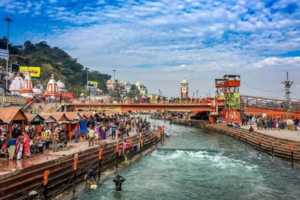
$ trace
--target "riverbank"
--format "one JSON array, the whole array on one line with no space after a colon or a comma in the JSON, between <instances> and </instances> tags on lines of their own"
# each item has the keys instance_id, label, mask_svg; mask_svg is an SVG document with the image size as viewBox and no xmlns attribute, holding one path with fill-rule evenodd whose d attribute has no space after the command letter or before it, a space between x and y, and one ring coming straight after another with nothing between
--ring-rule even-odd
<instances>
[{"instance_id":1,"label":"riverbank","mask_svg":"<svg viewBox=\"0 0 300 200\"><path fill-rule=\"evenodd\" d=\"M209 124L203 121L190 120L172 119L170 123L174 123L178 124L198 127L210 132L210 131L228 135L236 139L246 143L252 146L258 150L266 153L272 156L279 157L291 161L292 165L295 163L300 163L300 142L296 140L285 139L283 138L275 137L269 134L265 134L255 131L251 132L245 129L239 128L228 127L227 125L223 124Z\"/></svg>"},{"instance_id":2,"label":"riverbank","mask_svg":"<svg viewBox=\"0 0 300 200\"><path fill-rule=\"evenodd\" d=\"M115 164L115 156L116 142L114 141L110 143L101 143L102 150L97 146L84 149L78 149L67 155L62 155L59 157L37 164L0 176L0 200L17 200L26 199L31 191L35 191L41 196L45 196L49 199L59 198L64 192L72 190L82 183L87 172L91 167L95 168L99 173L99 169L102 172L113 168ZM156 132L152 132L147 134L146 134L142 140L136 135L130 137L132 148L127 152L126 157L123 154L119 160L123 163L125 159L135 161L134 155L143 155L142 153L151 148L158 143L160 138ZM45 172L50 174L46 179L44 175Z\"/></svg>"},{"instance_id":3,"label":"riverbank","mask_svg":"<svg viewBox=\"0 0 300 200\"><path fill-rule=\"evenodd\" d=\"M75 190L69 190L62 193L54 198L54 200L73 200L74 198L75 197L85 191L87 191L90 189L87 189L86 184L85 182L81 182L81 183L77 185L74 189ZM135 155L130 159L119 164L118 169L120 171L128 167L142 158L147 155L154 151L156 148L155 146L151 146L151 147L138 154ZM107 169L103 172L101 174L100 181L99 179L97 180L98 186L99 187L101 187L101 184L114 175L115 175L115 168L113 165L111 168ZM75 191L75 193L72 192Z\"/></svg>"}]
</instances>

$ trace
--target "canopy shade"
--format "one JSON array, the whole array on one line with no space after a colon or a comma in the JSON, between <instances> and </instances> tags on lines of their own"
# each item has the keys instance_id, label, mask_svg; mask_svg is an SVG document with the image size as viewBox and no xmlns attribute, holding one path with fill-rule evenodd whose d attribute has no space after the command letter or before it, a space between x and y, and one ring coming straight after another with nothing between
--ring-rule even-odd
<instances>
[{"instance_id":1,"label":"canopy shade","mask_svg":"<svg viewBox=\"0 0 300 200\"><path fill-rule=\"evenodd\" d=\"M7 108L0 108L0 122L8 124L12 123L14 121L27 121L27 118L23 111L20 108L16 107L9 107Z\"/></svg>"}]
</instances>

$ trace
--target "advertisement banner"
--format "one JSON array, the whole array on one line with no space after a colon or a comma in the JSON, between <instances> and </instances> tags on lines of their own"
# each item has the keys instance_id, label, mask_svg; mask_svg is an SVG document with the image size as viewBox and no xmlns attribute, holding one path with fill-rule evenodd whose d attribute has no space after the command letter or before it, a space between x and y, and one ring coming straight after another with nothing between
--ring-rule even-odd
<instances>
[{"instance_id":1,"label":"advertisement banner","mask_svg":"<svg viewBox=\"0 0 300 200\"><path fill-rule=\"evenodd\" d=\"M240 109L240 93L228 93L230 94L225 94L225 104L227 108L236 109Z\"/></svg>"},{"instance_id":2,"label":"advertisement banner","mask_svg":"<svg viewBox=\"0 0 300 200\"><path fill-rule=\"evenodd\" d=\"M20 66L19 68L19 72L23 73L28 72L29 72L32 78L39 78L41 74L41 67L33 66Z\"/></svg>"},{"instance_id":3,"label":"advertisement banner","mask_svg":"<svg viewBox=\"0 0 300 200\"><path fill-rule=\"evenodd\" d=\"M98 88L98 82L96 81L88 81L88 87Z\"/></svg>"}]
</instances>

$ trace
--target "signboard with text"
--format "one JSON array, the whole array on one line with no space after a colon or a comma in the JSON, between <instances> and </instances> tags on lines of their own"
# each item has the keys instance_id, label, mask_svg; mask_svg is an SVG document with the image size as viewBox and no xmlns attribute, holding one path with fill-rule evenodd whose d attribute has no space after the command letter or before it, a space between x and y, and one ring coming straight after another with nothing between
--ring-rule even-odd
<instances>
[{"instance_id":1,"label":"signboard with text","mask_svg":"<svg viewBox=\"0 0 300 200\"><path fill-rule=\"evenodd\" d=\"M88 87L98 88L98 82L96 81L88 81Z\"/></svg>"},{"instance_id":2,"label":"signboard with text","mask_svg":"<svg viewBox=\"0 0 300 200\"><path fill-rule=\"evenodd\" d=\"M39 78L41 75L41 67L33 66L20 66L19 68L19 72L23 73L28 72L29 72L31 77L34 78Z\"/></svg>"},{"instance_id":3,"label":"signboard with text","mask_svg":"<svg viewBox=\"0 0 300 200\"><path fill-rule=\"evenodd\" d=\"M240 93L228 93L230 94L225 94L225 98L226 102L225 101L227 108L236 109L240 109Z\"/></svg>"}]
</instances>

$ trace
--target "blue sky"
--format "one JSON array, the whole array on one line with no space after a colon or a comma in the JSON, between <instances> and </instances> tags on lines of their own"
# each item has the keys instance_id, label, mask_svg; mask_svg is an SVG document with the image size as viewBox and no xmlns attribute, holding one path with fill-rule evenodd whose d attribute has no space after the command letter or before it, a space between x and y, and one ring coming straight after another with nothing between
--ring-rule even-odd
<instances>
[{"instance_id":1,"label":"blue sky","mask_svg":"<svg viewBox=\"0 0 300 200\"><path fill-rule=\"evenodd\" d=\"M213 84L214 78L219 77L224 73L237 73L242 75L242 94L276 97L283 97L281 82L285 77L285 72L290 71L291 77L295 82L293 89L293 97L300 99L300 1L292 0L261 1L251 0L228 1L210 0L159 0L155 1L145 0L12 0L0 0L0 18L10 15L13 19L11 40L15 43L20 43L26 40L40 41L45 40L50 44L63 48L82 63L92 68L109 73L115 68L119 78L135 81L143 81L153 93L161 89L165 95L174 96L179 94L178 84L180 80L187 79L191 86L191 94L198 89L202 96L214 93ZM5 27L2 20L0 26L0 36L5 34Z\"/></svg>"}]
</instances>

